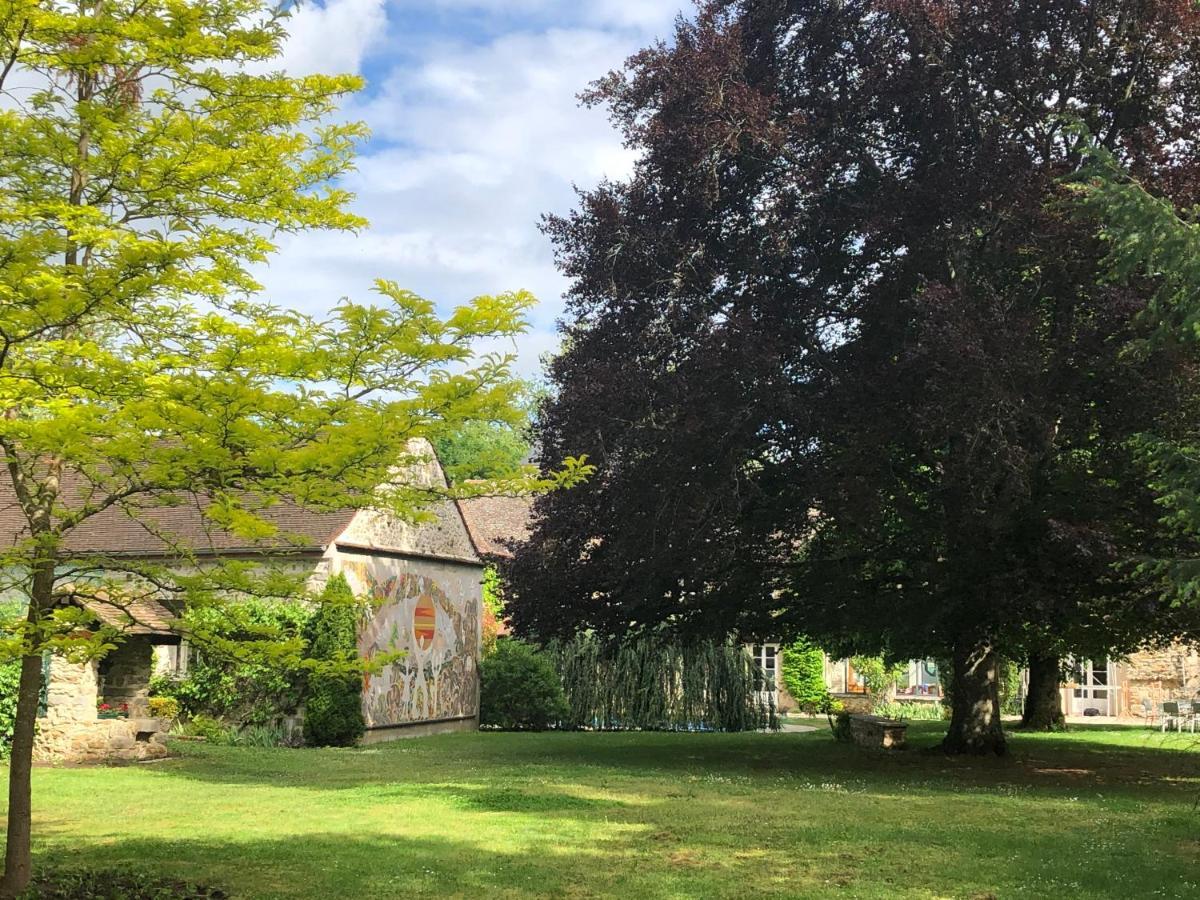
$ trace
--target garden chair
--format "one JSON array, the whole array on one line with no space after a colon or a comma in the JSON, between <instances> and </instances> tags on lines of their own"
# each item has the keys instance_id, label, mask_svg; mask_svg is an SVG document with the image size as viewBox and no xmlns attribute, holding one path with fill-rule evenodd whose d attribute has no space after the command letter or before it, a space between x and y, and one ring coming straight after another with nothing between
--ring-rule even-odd
<instances>
[{"instance_id":1,"label":"garden chair","mask_svg":"<svg viewBox=\"0 0 1200 900\"><path fill-rule=\"evenodd\" d=\"M1180 701L1178 705L1179 709L1179 718L1177 724L1177 730L1181 732L1186 725L1193 734L1195 734L1197 713L1196 704L1190 701Z\"/></svg>"},{"instance_id":2,"label":"garden chair","mask_svg":"<svg viewBox=\"0 0 1200 900\"><path fill-rule=\"evenodd\" d=\"M1141 702L1144 717L1148 727L1154 728L1161 714L1149 698L1144 698Z\"/></svg>"},{"instance_id":3,"label":"garden chair","mask_svg":"<svg viewBox=\"0 0 1200 900\"><path fill-rule=\"evenodd\" d=\"M1165 732L1172 727L1178 728L1180 724L1180 714L1179 703L1174 701L1165 701L1162 705L1162 714L1161 731Z\"/></svg>"}]
</instances>

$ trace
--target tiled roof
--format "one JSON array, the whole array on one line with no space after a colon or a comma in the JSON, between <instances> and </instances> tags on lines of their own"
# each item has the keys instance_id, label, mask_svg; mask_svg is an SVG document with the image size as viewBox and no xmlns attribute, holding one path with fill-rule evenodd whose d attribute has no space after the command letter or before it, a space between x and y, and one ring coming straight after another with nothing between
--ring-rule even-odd
<instances>
[{"instance_id":1,"label":"tiled roof","mask_svg":"<svg viewBox=\"0 0 1200 900\"><path fill-rule=\"evenodd\" d=\"M261 517L277 526L279 535L264 541L254 541L217 528L202 513L208 502L202 498L178 506L159 506L139 510L135 519L116 505L88 519L69 533L65 546L69 553L135 556L170 553L175 545L199 554L275 550L294 545L298 539L303 549L323 550L348 527L356 510L315 511L290 503L281 503L261 513ZM27 537L29 531L7 474L0 469L0 542L5 548ZM64 497L80 497L78 485L64 484Z\"/></svg>"},{"instance_id":2,"label":"tiled roof","mask_svg":"<svg viewBox=\"0 0 1200 900\"><path fill-rule=\"evenodd\" d=\"M532 499L528 497L490 496L458 501L458 505L477 553L482 557L497 557L508 558L512 556L510 546L524 541L529 537Z\"/></svg>"},{"instance_id":3,"label":"tiled roof","mask_svg":"<svg viewBox=\"0 0 1200 900\"><path fill-rule=\"evenodd\" d=\"M174 634L171 626L176 617L162 604L150 598L139 598L126 601L109 601L101 597L80 601L81 605L98 618L102 623L129 634L162 635L170 635Z\"/></svg>"}]
</instances>

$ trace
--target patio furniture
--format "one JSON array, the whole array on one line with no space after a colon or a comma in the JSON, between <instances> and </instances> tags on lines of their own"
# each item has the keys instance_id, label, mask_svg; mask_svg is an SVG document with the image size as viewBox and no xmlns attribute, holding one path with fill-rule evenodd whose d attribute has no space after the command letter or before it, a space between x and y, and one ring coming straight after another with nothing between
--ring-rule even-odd
<instances>
[{"instance_id":1,"label":"patio furniture","mask_svg":"<svg viewBox=\"0 0 1200 900\"><path fill-rule=\"evenodd\" d=\"M1193 733L1195 733L1196 727L1197 712L1196 705L1190 701L1181 701L1178 703L1179 713L1179 718L1177 724L1177 730L1182 732L1185 726Z\"/></svg>"},{"instance_id":2,"label":"patio furniture","mask_svg":"<svg viewBox=\"0 0 1200 900\"><path fill-rule=\"evenodd\" d=\"M1143 715L1149 727L1154 727L1160 717L1160 713L1156 708L1152 701L1148 698L1144 698L1141 702L1143 710Z\"/></svg>"},{"instance_id":3,"label":"patio furniture","mask_svg":"<svg viewBox=\"0 0 1200 900\"><path fill-rule=\"evenodd\" d=\"M1161 731L1165 732L1173 727L1178 729L1180 721L1180 712L1179 703L1174 701L1165 701L1162 705L1162 714Z\"/></svg>"}]
</instances>

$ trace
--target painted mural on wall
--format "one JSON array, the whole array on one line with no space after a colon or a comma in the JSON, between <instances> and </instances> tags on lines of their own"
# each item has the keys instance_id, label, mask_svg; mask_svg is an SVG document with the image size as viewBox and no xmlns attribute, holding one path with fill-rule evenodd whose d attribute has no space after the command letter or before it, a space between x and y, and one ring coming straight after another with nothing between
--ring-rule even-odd
<instances>
[{"instance_id":1,"label":"painted mural on wall","mask_svg":"<svg viewBox=\"0 0 1200 900\"><path fill-rule=\"evenodd\" d=\"M366 593L373 601L359 628L358 649L366 660L402 649L406 654L402 660L364 678L363 706L367 727L380 727L476 715L478 698L477 649L479 630L479 602L466 590L445 590L433 577L370 561L344 561L342 568L356 592Z\"/></svg>"}]
</instances>

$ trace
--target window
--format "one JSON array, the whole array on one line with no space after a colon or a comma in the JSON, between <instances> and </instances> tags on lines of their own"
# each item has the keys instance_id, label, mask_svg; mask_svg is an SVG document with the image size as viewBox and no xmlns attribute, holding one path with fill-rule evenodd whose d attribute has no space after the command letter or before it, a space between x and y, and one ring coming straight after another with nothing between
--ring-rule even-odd
<instances>
[{"instance_id":1,"label":"window","mask_svg":"<svg viewBox=\"0 0 1200 900\"><path fill-rule=\"evenodd\" d=\"M777 691L777 666L778 644L764 644L762 645L752 645L751 654L759 670L759 679L755 686L755 690L766 691Z\"/></svg>"},{"instance_id":2,"label":"window","mask_svg":"<svg viewBox=\"0 0 1200 900\"><path fill-rule=\"evenodd\" d=\"M827 685L830 692L835 694L858 693L865 693L865 683L861 676L857 673L849 658L827 663Z\"/></svg>"},{"instance_id":3,"label":"window","mask_svg":"<svg viewBox=\"0 0 1200 900\"><path fill-rule=\"evenodd\" d=\"M940 680L936 662L932 660L914 660L909 663L906 675L900 678L898 693L909 696L922 696L937 697L941 696Z\"/></svg>"}]
</instances>

